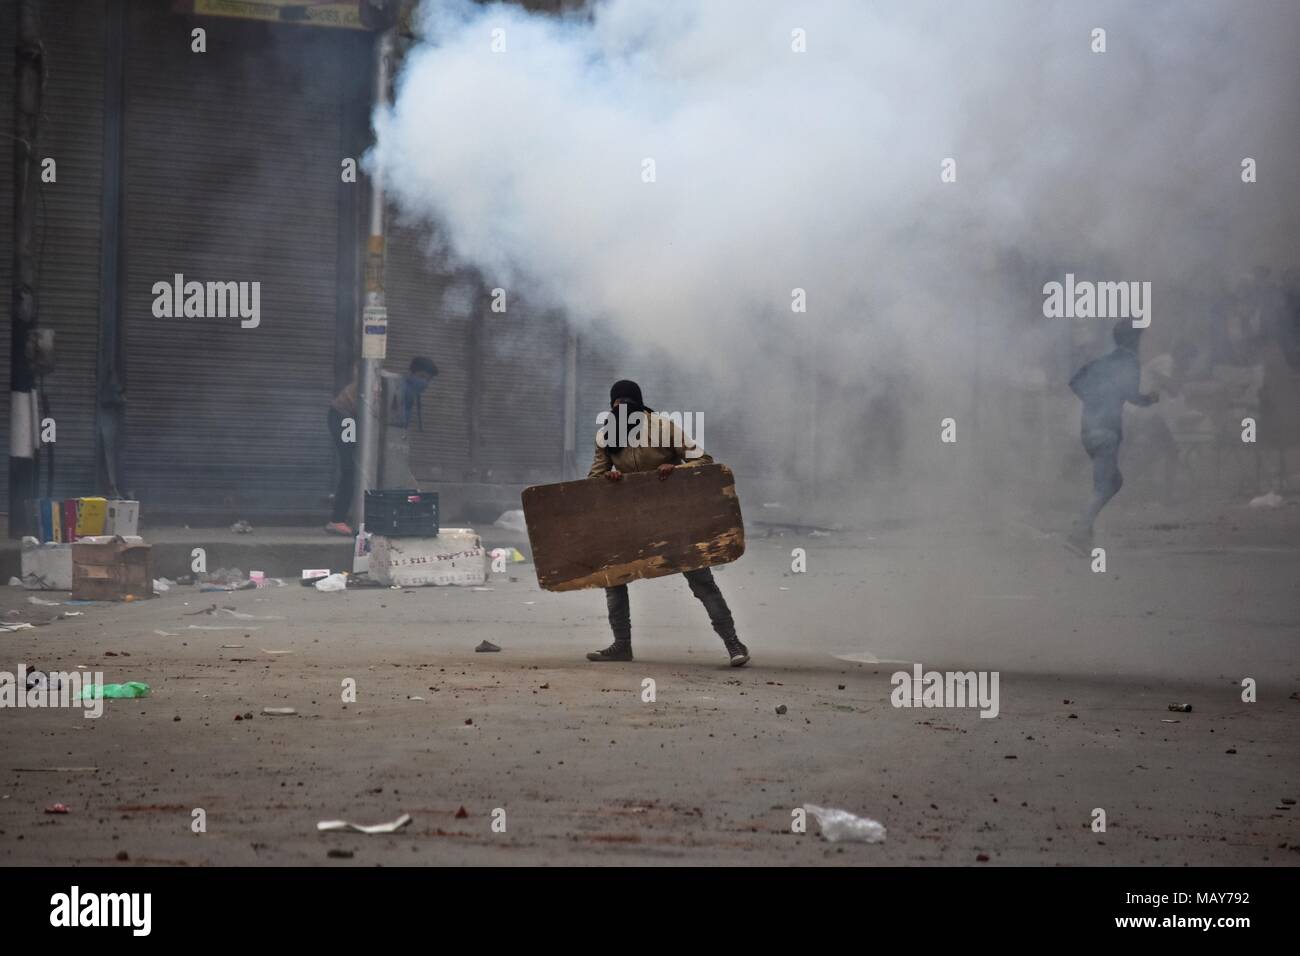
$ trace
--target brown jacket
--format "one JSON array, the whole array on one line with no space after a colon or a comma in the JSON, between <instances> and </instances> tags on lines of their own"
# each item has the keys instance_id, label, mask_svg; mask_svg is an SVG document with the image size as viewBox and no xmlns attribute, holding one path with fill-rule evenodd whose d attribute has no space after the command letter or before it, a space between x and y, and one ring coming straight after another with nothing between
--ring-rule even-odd
<instances>
[{"instance_id":1,"label":"brown jacket","mask_svg":"<svg viewBox=\"0 0 1300 956\"><path fill-rule=\"evenodd\" d=\"M713 459L700 448L698 457L688 458L685 451L698 447L677 426L661 416L652 414L659 431L659 447L649 445L651 424L647 422L644 427L644 442L638 447L627 447L616 450L600 446L598 431L594 458L588 477L602 476L612 469L624 473L653 471L663 464L672 464L683 467L712 463Z\"/></svg>"}]
</instances>

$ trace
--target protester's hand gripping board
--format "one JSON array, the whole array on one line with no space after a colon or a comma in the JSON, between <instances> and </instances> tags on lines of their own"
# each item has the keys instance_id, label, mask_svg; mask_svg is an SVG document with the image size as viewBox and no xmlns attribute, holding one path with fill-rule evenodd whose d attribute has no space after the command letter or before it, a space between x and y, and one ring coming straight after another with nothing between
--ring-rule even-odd
<instances>
[{"instance_id":1,"label":"protester's hand gripping board","mask_svg":"<svg viewBox=\"0 0 1300 956\"><path fill-rule=\"evenodd\" d=\"M625 474L619 482L600 477L529 487L522 492L522 502L539 585L550 592L615 586L639 579L675 574L734 561L744 553L744 529L732 471L722 464L675 468L669 477L661 480L656 472Z\"/></svg>"}]
</instances>

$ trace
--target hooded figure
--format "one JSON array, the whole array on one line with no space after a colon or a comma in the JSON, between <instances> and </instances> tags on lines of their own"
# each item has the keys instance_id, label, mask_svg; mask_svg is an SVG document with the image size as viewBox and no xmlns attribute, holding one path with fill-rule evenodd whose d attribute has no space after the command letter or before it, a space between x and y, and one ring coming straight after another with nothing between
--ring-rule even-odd
<instances>
[{"instance_id":1,"label":"hooded figure","mask_svg":"<svg viewBox=\"0 0 1300 956\"><path fill-rule=\"evenodd\" d=\"M628 415L640 411L648 420L642 430L659 439L648 442L630 440L626 447L618 443L618 419L605 420L596 438L595 456L588 478L604 476L609 481L620 481L624 472L657 471L661 481L668 479L676 468L711 463L712 459L683 434L681 430L645 406L639 386L634 382L621 379L610 390L612 412L616 415L624 405ZM732 666L742 666L750 660L746 646L738 639L733 618L710 569L706 568L684 573L692 592L704 605L715 631L723 641ZM632 661L628 588L626 584L606 589L609 620L615 641L609 648L587 654L590 661Z\"/></svg>"}]
</instances>

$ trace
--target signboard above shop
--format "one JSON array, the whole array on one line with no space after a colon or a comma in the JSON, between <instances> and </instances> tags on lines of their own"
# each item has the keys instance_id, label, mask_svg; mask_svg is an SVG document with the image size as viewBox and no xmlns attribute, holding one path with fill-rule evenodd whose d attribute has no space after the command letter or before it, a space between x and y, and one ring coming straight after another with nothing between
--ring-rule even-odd
<instances>
[{"instance_id":1,"label":"signboard above shop","mask_svg":"<svg viewBox=\"0 0 1300 956\"><path fill-rule=\"evenodd\" d=\"M400 19L403 33L408 32L406 24L412 4L403 0L301 0L174 0L172 9L178 13L206 16L215 16L360 30L384 29Z\"/></svg>"}]
</instances>

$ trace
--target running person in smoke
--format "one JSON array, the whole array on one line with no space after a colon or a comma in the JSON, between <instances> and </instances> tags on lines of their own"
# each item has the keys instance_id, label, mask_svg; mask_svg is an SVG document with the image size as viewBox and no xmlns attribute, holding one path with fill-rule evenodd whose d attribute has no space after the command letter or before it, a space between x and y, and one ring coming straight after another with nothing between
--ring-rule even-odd
<instances>
[{"instance_id":1,"label":"running person in smoke","mask_svg":"<svg viewBox=\"0 0 1300 956\"><path fill-rule=\"evenodd\" d=\"M613 384L610 394L613 417L597 435L594 459L588 477L604 476L607 480L619 481L624 473L657 471L660 480L668 479L675 468L711 463L713 459L698 448L673 424L658 416L643 404L640 388L635 382L623 380ZM684 573L693 594L703 603L716 633L722 638L732 666L742 666L750 660L747 648L737 637L733 618L709 567ZM625 584L606 589L609 620L615 642L605 649L586 654L590 661L632 661L630 611L628 588ZM619 443L628 437L618 433L617 423L620 405L626 406L625 417L637 412L645 416L644 432L671 437L655 443L627 441L626 447Z\"/></svg>"},{"instance_id":2,"label":"running person in smoke","mask_svg":"<svg viewBox=\"0 0 1300 956\"><path fill-rule=\"evenodd\" d=\"M1139 391L1140 369L1138 356L1141 328L1134 328L1130 320L1121 320L1113 329L1114 350L1078 369L1068 385L1082 401L1081 436L1083 447L1093 463L1093 492L1084 514L1075 524L1067 539L1068 546L1085 556L1092 550L1094 523L1099 513L1122 487L1123 479L1117 464L1122 436L1123 407L1127 403L1146 408L1159 400L1156 394L1144 394Z\"/></svg>"}]
</instances>

